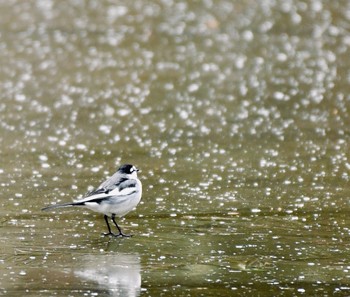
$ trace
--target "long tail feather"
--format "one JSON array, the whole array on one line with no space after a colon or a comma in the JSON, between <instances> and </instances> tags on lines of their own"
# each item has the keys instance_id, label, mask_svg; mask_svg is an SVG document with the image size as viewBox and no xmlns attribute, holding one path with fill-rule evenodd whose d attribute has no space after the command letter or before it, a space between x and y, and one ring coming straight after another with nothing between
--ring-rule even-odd
<instances>
[{"instance_id":1,"label":"long tail feather","mask_svg":"<svg viewBox=\"0 0 350 297\"><path fill-rule=\"evenodd\" d=\"M60 208L73 206L77 205L73 202L74 203L67 203L61 204L51 205L43 208L40 210L44 211L57 208Z\"/></svg>"}]
</instances>

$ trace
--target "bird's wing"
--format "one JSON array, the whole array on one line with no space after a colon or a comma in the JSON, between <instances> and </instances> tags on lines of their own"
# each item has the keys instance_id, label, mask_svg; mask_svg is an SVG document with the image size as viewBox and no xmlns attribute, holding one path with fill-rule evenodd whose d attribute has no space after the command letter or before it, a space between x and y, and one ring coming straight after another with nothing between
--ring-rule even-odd
<instances>
[{"instance_id":1,"label":"bird's wing","mask_svg":"<svg viewBox=\"0 0 350 297\"><path fill-rule=\"evenodd\" d=\"M135 191L135 190L137 186L137 181L134 179L124 179L122 182L121 181L117 187L118 188L118 192L122 195L128 195L128 193Z\"/></svg>"},{"instance_id":2,"label":"bird's wing","mask_svg":"<svg viewBox=\"0 0 350 297\"><path fill-rule=\"evenodd\" d=\"M102 188L110 190L112 190L116 187L121 183L129 179L124 177L118 172L112 175L112 176L102 183L101 184L98 188Z\"/></svg>"},{"instance_id":3,"label":"bird's wing","mask_svg":"<svg viewBox=\"0 0 350 297\"><path fill-rule=\"evenodd\" d=\"M84 203L89 202L101 203L102 201L110 198L113 197L113 199L118 199L118 197L122 198L136 192L137 190L137 181L133 179L125 179L125 180L114 187L113 189L109 190L104 188L100 188L90 192L86 197L80 200L75 201L74 204L77 205Z\"/></svg>"},{"instance_id":4,"label":"bird's wing","mask_svg":"<svg viewBox=\"0 0 350 297\"><path fill-rule=\"evenodd\" d=\"M104 188L98 188L86 193L85 196L85 197L89 197L97 194L103 194L103 193L107 194L109 190L108 190Z\"/></svg>"},{"instance_id":5,"label":"bird's wing","mask_svg":"<svg viewBox=\"0 0 350 297\"><path fill-rule=\"evenodd\" d=\"M99 186L98 188L91 191L86 194L85 197L89 197L94 195L103 193L107 194L111 192L112 191L116 190L120 191L119 186L125 182L129 180L130 179L124 178L117 178L114 176L112 176L112 177L108 179Z\"/></svg>"},{"instance_id":6,"label":"bird's wing","mask_svg":"<svg viewBox=\"0 0 350 297\"><path fill-rule=\"evenodd\" d=\"M113 203L121 203L126 200L129 199L129 195L133 194L139 190L137 187L137 180L133 179L123 179L118 185L114 185L111 189L99 188L90 192L83 198L70 203L68 203L53 205L44 208L41 210L46 210L54 208L58 208L72 206L84 206L89 203L95 203L99 204L110 201L113 199Z\"/></svg>"}]
</instances>

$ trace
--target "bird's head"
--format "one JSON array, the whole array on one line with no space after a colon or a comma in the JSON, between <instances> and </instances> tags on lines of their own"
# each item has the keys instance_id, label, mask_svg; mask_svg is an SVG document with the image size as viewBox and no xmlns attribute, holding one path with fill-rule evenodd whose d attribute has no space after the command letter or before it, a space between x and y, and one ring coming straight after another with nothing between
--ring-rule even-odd
<instances>
[{"instance_id":1,"label":"bird's head","mask_svg":"<svg viewBox=\"0 0 350 297\"><path fill-rule=\"evenodd\" d=\"M125 165L120 166L118 170L119 173L125 175L129 176L130 177L137 178L137 173L139 170L134 165L128 164L123 164Z\"/></svg>"}]
</instances>

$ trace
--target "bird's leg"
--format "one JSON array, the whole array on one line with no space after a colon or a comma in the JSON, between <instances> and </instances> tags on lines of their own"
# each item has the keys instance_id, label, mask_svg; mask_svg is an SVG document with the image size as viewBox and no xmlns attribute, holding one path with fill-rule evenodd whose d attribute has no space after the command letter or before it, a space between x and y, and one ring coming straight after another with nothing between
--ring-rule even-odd
<instances>
[{"instance_id":1,"label":"bird's leg","mask_svg":"<svg viewBox=\"0 0 350 297\"><path fill-rule=\"evenodd\" d=\"M104 215L104 218L107 225L108 229L109 232L107 233L103 233L104 236L114 235L112 236L116 235L115 234L111 232L111 230L108 220L108 216L106 215Z\"/></svg>"},{"instance_id":2,"label":"bird's leg","mask_svg":"<svg viewBox=\"0 0 350 297\"><path fill-rule=\"evenodd\" d=\"M115 225L117 228L119 232L119 234L115 235L114 233L114 236L119 237L119 236L124 237L131 237L131 235L127 235L123 233L122 233L121 229L118 225L115 220L115 214L112 214L112 220Z\"/></svg>"}]
</instances>

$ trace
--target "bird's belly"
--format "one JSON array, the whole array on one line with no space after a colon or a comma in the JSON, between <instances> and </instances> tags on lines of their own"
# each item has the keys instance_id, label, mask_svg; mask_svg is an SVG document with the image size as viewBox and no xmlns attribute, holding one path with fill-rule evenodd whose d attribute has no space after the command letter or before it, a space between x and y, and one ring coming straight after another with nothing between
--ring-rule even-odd
<instances>
[{"instance_id":1,"label":"bird's belly","mask_svg":"<svg viewBox=\"0 0 350 297\"><path fill-rule=\"evenodd\" d=\"M121 217L125 215L132 210L137 206L141 199L141 193L139 192L135 192L131 197L127 196L125 198L123 197L117 196L114 200L112 196L111 199L100 203L92 202L86 202L85 205L87 208L96 212L102 213L110 216L111 214L115 214L116 216Z\"/></svg>"}]
</instances>

